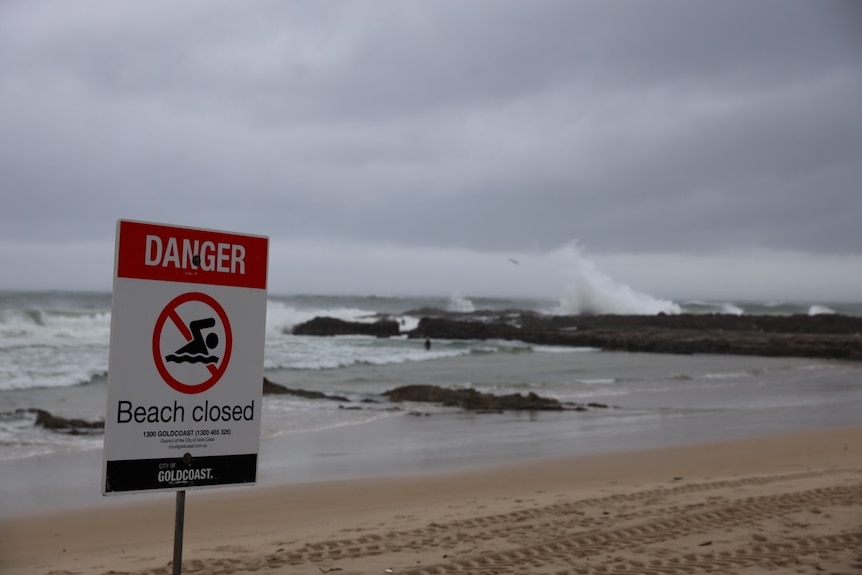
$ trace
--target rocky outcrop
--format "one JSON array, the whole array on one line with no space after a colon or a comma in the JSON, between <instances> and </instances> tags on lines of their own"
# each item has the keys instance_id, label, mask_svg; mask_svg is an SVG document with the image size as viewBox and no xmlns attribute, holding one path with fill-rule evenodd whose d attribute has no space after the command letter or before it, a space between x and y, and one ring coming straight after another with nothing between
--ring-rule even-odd
<instances>
[{"instance_id":1,"label":"rocky outcrop","mask_svg":"<svg viewBox=\"0 0 862 575\"><path fill-rule=\"evenodd\" d=\"M747 332L696 331L684 330L637 331L627 330L587 330L582 332L564 334L536 333L523 335L523 341L537 344L579 346L621 351L684 354L706 353L713 354L748 355L779 357L802 357L853 360L862 360L862 337L855 335L833 334L790 334Z\"/></svg>"},{"instance_id":2,"label":"rocky outcrop","mask_svg":"<svg viewBox=\"0 0 862 575\"><path fill-rule=\"evenodd\" d=\"M419 322L418 327L407 335L412 338L417 337L439 339L519 339L523 336L524 332L519 326L497 321L488 322L431 317L422 317Z\"/></svg>"},{"instance_id":3,"label":"rocky outcrop","mask_svg":"<svg viewBox=\"0 0 862 575\"><path fill-rule=\"evenodd\" d=\"M456 339L494 339L517 340L535 344L592 347L608 350L688 354L709 353L771 356L812 357L838 359L862 360L862 318L837 315L805 316L770 316L694 315L621 316L617 315L589 316L545 316L529 313L486 316L480 322L474 314L460 320L447 313L445 317L424 317L409 337Z\"/></svg>"},{"instance_id":4,"label":"rocky outcrop","mask_svg":"<svg viewBox=\"0 0 862 575\"><path fill-rule=\"evenodd\" d=\"M535 344L587 347L621 351L689 354L708 353L862 360L862 318L837 314L780 316L715 314L555 316L516 310L493 311L485 310L461 313L424 308L404 314L421 318L416 328L407 334L410 338L451 339L492 339L517 340ZM374 323L348 322L332 318L319 317L296 327L292 333L304 335L328 335L363 334L383 337L399 335L399 326L396 321L383 318Z\"/></svg>"},{"instance_id":5,"label":"rocky outcrop","mask_svg":"<svg viewBox=\"0 0 862 575\"><path fill-rule=\"evenodd\" d=\"M290 388L272 381L265 377L263 378L263 395L291 395L309 399L322 399L343 402L349 402L348 398L336 395L329 395L321 392Z\"/></svg>"},{"instance_id":6,"label":"rocky outcrop","mask_svg":"<svg viewBox=\"0 0 862 575\"><path fill-rule=\"evenodd\" d=\"M17 413L28 413L36 415L35 424L49 430L74 435L90 434L103 432L105 424L103 420L86 420L78 418L71 418L55 415L45 410L36 408L29 408L25 409L19 409Z\"/></svg>"},{"instance_id":7,"label":"rocky outcrop","mask_svg":"<svg viewBox=\"0 0 862 575\"><path fill-rule=\"evenodd\" d=\"M12 413L13 417L22 418L35 416L34 425L38 426L50 431L72 435L98 434L104 432L105 420L89 420L61 416L39 408L21 408ZM311 399L321 399L349 403L349 399L342 396L325 394L321 392L289 388L263 377L263 395L291 395Z\"/></svg>"},{"instance_id":8,"label":"rocky outcrop","mask_svg":"<svg viewBox=\"0 0 862 575\"><path fill-rule=\"evenodd\" d=\"M525 395L519 393L498 396L487 393L482 393L474 389L449 389L431 385L409 385L396 388L382 394L393 402L428 402L450 407L457 407L472 411L505 411L518 410L541 411L561 411L567 408L554 398L545 398L531 392Z\"/></svg>"},{"instance_id":9,"label":"rocky outcrop","mask_svg":"<svg viewBox=\"0 0 862 575\"><path fill-rule=\"evenodd\" d=\"M360 322L352 322L330 317L316 317L309 321L295 326L291 332L295 335L329 336L357 334L379 337L388 337L401 335L398 322L387 319L380 319L372 323Z\"/></svg>"},{"instance_id":10,"label":"rocky outcrop","mask_svg":"<svg viewBox=\"0 0 862 575\"><path fill-rule=\"evenodd\" d=\"M608 408L606 404L592 403L586 404L562 403L554 398L542 397L532 392L525 395L519 393L500 395L480 392L474 389L450 389L432 385L408 385L393 389L382 394L383 399L395 403L407 402L432 403L477 412L532 411L584 411L588 408ZM298 389L292 389L264 378L263 384L264 394L288 394L309 399L322 399L338 401L342 403L351 403L346 397ZM359 405L346 406L340 405L341 409L363 409ZM379 403L373 399L366 399L361 403Z\"/></svg>"}]
</instances>

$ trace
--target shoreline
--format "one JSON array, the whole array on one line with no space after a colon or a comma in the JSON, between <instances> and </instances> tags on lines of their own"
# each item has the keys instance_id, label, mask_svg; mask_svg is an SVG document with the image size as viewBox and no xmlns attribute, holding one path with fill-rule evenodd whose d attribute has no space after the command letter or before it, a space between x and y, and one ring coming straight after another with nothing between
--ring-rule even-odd
<instances>
[{"instance_id":1,"label":"shoreline","mask_svg":"<svg viewBox=\"0 0 862 575\"><path fill-rule=\"evenodd\" d=\"M484 414L454 413L419 416L403 412L386 412L382 417L311 431L278 435L262 440L259 454L257 484L194 489L188 491L228 493L290 485L351 479L456 474L487 467L528 465L534 461L548 461L604 454L613 457L620 454L838 428L856 425L856 402L831 405L828 410L788 408L768 413L761 410L713 410L688 416L667 414L656 420L641 421L641 416L615 410L580 413L557 412ZM100 491L103 451L99 448L0 461L0 519L81 509L106 509L128 499L153 502L173 491L102 496Z\"/></svg>"},{"instance_id":2,"label":"shoreline","mask_svg":"<svg viewBox=\"0 0 862 575\"><path fill-rule=\"evenodd\" d=\"M400 573L434 572L431 566L480 574L486 560L506 565L493 573L515 573L517 564L532 565L531 573L584 572L574 568L597 569L604 564L636 570L638 563L671 569L673 557L693 568L709 563L707 554L725 552L726 572L760 573L783 564L802 574L825 569L859 569L862 565L862 530L857 522L862 509L862 425L663 448L538 459L450 472L305 482L243 488L188 491L183 571L242 573L275 566L280 574L341 569L343 575L382 572L385 567ZM10 575L51 572L91 572L170 573L174 506L174 493L160 493L132 502L0 519L0 570ZM820 557L818 540L829 542L831 558ZM593 532L593 554L581 539ZM690 522L708 511L712 519ZM602 538L615 544L601 549Z\"/></svg>"}]
</instances>

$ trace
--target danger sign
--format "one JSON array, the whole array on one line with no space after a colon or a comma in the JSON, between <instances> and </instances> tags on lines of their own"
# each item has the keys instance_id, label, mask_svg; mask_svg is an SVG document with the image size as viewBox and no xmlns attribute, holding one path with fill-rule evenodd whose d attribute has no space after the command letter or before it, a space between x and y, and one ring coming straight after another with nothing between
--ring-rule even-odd
<instances>
[{"instance_id":1,"label":"danger sign","mask_svg":"<svg viewBox=\"0 0 862 575\"><path fill-rule=\"evenodd\" d=\"M268 241L265 237L122 220L118 222L111 331L102 490L105 495L156 490L176 490L256 482L259 445L265 323Z\"/></svg>"}]
</instances>

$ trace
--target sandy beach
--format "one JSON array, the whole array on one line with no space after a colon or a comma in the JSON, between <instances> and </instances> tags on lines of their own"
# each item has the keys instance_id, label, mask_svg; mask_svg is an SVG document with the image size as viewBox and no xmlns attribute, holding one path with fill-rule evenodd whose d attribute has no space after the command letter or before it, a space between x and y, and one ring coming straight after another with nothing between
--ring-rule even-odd
<instances>
[{"instance_id":1,"label":"sandy beach","mask_svg":"<svg viewBox=\"0 0 862 575\"><path fill-rule=\"evenodd\" d=\"M862 426L663 449L540 460L455 473L330 481L230 490L191 491L187 492L183 573L251 573L428 574L737 573L862 573ZM56 513L44 512L0 522L0 571L8 575L102 573L166 574L171 572L175 495L166 492L162 499L117 498L116 505Z\"/></svg>"}]
</instances>

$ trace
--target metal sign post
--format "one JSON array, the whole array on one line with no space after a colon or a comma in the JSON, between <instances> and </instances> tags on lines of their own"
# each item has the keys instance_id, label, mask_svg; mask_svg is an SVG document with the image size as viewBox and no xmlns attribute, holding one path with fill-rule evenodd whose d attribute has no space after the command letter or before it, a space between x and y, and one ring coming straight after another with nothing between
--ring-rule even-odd
<instances>
[{"instance_id":1,"label":"metal sign post","mask_svg":"<svg viewBox=\"0 0 862 575\"><path fill-rule=\"evenodd\" d=\"M174 539L172 575L181 575L182 567L182 556L183 544L184 522L185 498L186 491L176 491L175 531Z\"/></svg>"}]
</instances>

